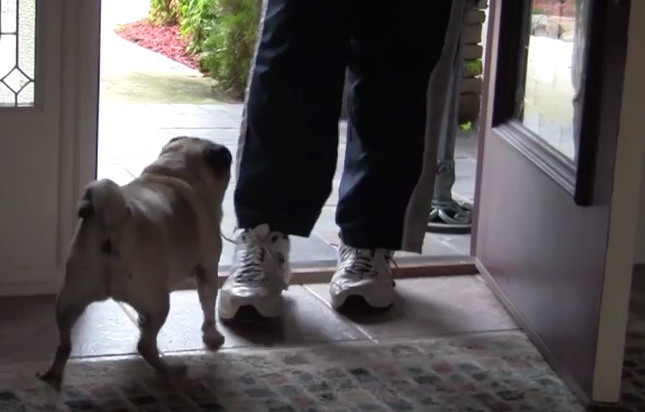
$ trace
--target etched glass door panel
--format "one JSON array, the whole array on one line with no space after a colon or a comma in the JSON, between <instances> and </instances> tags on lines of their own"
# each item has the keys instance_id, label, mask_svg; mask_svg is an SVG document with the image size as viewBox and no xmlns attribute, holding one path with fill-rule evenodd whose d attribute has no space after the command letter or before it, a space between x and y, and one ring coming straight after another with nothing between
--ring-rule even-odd
<instances>
[{"instance_id":1,"label":"etched glass door panel","mask_svg":"<svg viewBox=\"0 0 645 412\"><path fill-rule=\"evenodd\" d=\"M36 0L0 0L0 107L30 107L35 105L35 95L36 75L35 71L36 49Z\"/></svg>"}]
</instances>

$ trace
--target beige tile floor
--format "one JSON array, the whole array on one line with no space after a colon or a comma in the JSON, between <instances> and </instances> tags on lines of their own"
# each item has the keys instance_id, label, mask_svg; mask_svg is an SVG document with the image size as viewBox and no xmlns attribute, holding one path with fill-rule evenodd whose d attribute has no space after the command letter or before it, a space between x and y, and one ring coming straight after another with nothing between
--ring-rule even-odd
<instances>
[{"instance_id":1,"label":"beige tile floor","mask_svg":"<svg viewBox=\"0 0 645 412\"><path fill-rule=\"evenodd\" d=\"M281 320L265 324L241 324L237 326L217 325L226 338L224 348L237 348L317 345L344 341L379 341L444 336L488 331L515 330L517 326L477 275L448 277L398 280L397 284L398 298L391 310L369 314L348 313L340 314L332 309L328 303L327 285L319 284L291 287L286 294L286 312ZM56 346L57 336L53 312L54 296L0 298L0 311L3 317L0 323L0 364L7 364L51 359ZM92 304L81 318L74 331L74 357L96 357L134 354L138 333L133 312L128 306L111 301ZM164 353L202 350L200 327L202 318L196 291L175 291L171 296L171 311L158 339L160 348Z\"/></svg>"},{"instance_id":2,"label":"beige tile floor","mask_svg":"<svg viewBox=\"0 0 645 412\"><path fill-rule=\"evenodd\" d=\"M416 339L516 330L516 325L490 292L480 277L476 276L445 277L401 280L397 282L398 298L391 310L369 314L351 313L340 314L329 308L326 285L318 284L291 287L286 296L286 311L283 320L261 325L249 324L233 327L217 324L227 339L224 347L238 351L274 347L300 347L330 345L340 342L359 341L376 343L389 341L408 342ZM50 360L56 345L57 335L53 314L54 296L49 296L0 298L0 365ZM81 318L74 332L74 357L99 358L117 355L124 356L134 355L137 336L134 317L128 307L112 301L93 304ZM159 345L164 353L180 352L188 354L203 349L199 330L201 315L195 291L177 291L172 294L172 306L169 318L159 337ZM615 408L615 410L642 410L643 386L642 345L635 346L642 338L642 318L645 296L645 270L641 267L636 270L633 284L632 305L623 384L632 403L638 406L634 409Z\"/></svg>"}]
</instances>

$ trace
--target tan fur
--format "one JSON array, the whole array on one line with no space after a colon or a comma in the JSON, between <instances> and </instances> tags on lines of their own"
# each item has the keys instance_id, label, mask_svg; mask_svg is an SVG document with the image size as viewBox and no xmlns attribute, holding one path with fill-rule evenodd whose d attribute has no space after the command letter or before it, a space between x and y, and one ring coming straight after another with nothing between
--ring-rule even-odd
<instances>
[{"instance_id":1,"label":"tan fur","mask_svg":"<svg viewBox=\"0 0 645 412\"><path fill-rule=\"evenodd\" d=\"M72 348L71 329L84 310L90 303L110 298L130 304L138 313L141 332L137 350L156 371L167 373L169 369L159 355L156 341L159 330L165 322L169 308L169 294L175 285L189 276L195 276L204 317L202 329L204 342L210 349L218 348L223 342L223 337L215 328L215 302L217 294L217 273L222 247L220 228L223 198L230 180L231 155L228 149L207 140L190 137L173 138L163 149L158 159L145 169L140 177L121 187L106 179L91 183L79 203L80 220L72 242L67 262L65 279L57 299L56 316L60 341L52 366L41 378L59 386Z\"/></svg>"}]
</instances>

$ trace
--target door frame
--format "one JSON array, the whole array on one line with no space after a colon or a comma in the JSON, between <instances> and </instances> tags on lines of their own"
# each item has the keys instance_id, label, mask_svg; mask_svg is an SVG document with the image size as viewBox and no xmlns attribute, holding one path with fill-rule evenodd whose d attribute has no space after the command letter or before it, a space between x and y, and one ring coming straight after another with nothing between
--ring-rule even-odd
<instances>
[{"instance_id":1,"label":"door frame","mask_svg":"<svg viewBox=\"0 0 645 412\"><path fill-rule=\"evenodd\" d=\"M62 77L61 81L63 93L60 105L68 110L61 111L62 136L65 155L61 161L65 168L61 175L61 197L67 200L66 209L68 217L63 220L61 232L66 242L71 239L77 220L75 205L88 182L95 179L97 166L99 89L100 69L100 32L101 22L100 1L85 1L63 0L63 24ZM63 263L67 253L66 247L61 253Z\"/></svg>"},{"instance_id":2,"label":"door frame","mask_svg":"<svg viewBox=\"0 0 645 412\"><path fill-rule=\"evenodd\" d=\"M58 150L53 156L57 156L57 203L50 206L57 211L55 218L56 233L55 258L49 266L19 266L6 268L6 281L0 283L0 295L25 295L46 294L56 292L63 277L68 245L76 225L75 205L89 179L95 175L96 153L95 134L98 85L92 72L98 69L98 54L92 52L98 43L100 36L87 36L88 28L101 23L97 20L96 3L91 1L53 0L45 2L37 1L36 18L36 74L48 69L42 65L43 60L58 66L50 69L60 74L60 78L52 80L59 82L59 96L42 96L42 86L36 86L37 100L57 98L59 123L56 131ZM42 41L42 24L56 24L57 40L53 49L39 47L38 42ZM13 116L13 111L22 110L26 116L42 110L37 104L35 108L2 108L3 113ZM22 116L22 112L17 112L16 116Z\"/></svg>"},{"instance_id":3,"label":"door frame","mask_svg":"<svg viewBox=\"0 0 645 412\"><path fill-rule=\"evenodd\" d=\"M74 126L74 134L77 144L77 151L75 167L78 172L75 176L75 180L77 192L76 196L80 195L88 181L95 178L97 169L99 88L100 80L100 48L101 16L100 1L89 1L79 2L72 0L66 0L66 20L69 24L66 28L66 37L74 40L71 44L75 53L69 53L70 60L65 63L64 68L69 71L68 77L70 85L76 77L78 86L75 91L74 98L69 100L75 103L75 118L71 122Z\"/></svg>"},{"instance_id":4,"label":"door frame","mask_svg":"<svg viewBox=\"0 0 645 412\"><path fill-rule=\"evenodd\" d=\"M644 163L645 145L639 137L638 118L642 119L642 114L637 114L642 107L638 93L645 93L642 83L642 62L645 56L637 41L627 42L627 37L631 38L643 33L645 3L626 0L616 0L605 22L605 32L601 33L603 61L599 75L601 85L598 91L601 97L599 113L602 118L598 150L611 150L612 164L603 168L613 171L613 176L604 176L613 182L613 190L609 193L592 193L592 202L604 204L609 208L608 238L604 259L602 294L598 297L600 310L593 381L590 397L564 370L520 312L497 284L477 256L484 245L482 236L478 236L479 208L475 209L471 250L480 272L493 292L509 311L545 358L575 393L586 403L613 403L619 400L623 356L638 214L638 196L632 195L640 193L641 173ZM503 3L517 0L500 0L491 2L485 66L482 118L485 123L480 129L475 204L479 206L484 188L481 183L487 139L500 139L524 155L528 163L532 161L542 172L566 190L566 182L558 181L558 176L549 172L548 167L554 165L539 165L532 156L537 153L525 152L495 131L501 120L496 115L495 92L497 88L499 66L517 57L500 54L500 50L506 50L510 35L500 36L500 27L513 27L513 23L504 22L502 15ZM624 77L608 69L621 61L626 62ZM605 0L597 0L606 5Z\"/></svg>"},{"instance_id":5,"label":"door frame","mask_svg":"<svg viewBox=\"0 0 645 412\"><path fill-rule=\"evenodd\" d=\"M76 204L88 182L96 177L98 115L99 69L100 31L100 2L90 1L59 0L62 4L61 97L60 141L61 151L59 182L60 197L59 230L59 271L52 277L38 285L28 284L6 290L6 294L31 294L56 292L63 277L68 245L77 224Z\"/></svg>"}]
</instances>

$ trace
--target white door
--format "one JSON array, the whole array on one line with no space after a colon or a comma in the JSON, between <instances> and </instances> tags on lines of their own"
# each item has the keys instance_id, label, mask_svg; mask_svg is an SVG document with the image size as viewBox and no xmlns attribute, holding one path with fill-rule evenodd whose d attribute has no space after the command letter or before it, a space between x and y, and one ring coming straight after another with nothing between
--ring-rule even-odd
<instances>
[{"instance_id":1,"label":"white door","mask_svg":"<svg viewBox=\"0 0 645 412\"><path fill-rule=\"evenodd\" d=\"M49 292L55 291L63 269L67 246L75 223L74 206L80 190L94 175L95 164L98 61L98 33L92 35L98 25L98 2L55 0L0 0L0 295Z\"/></svg>"}]
</instances>

